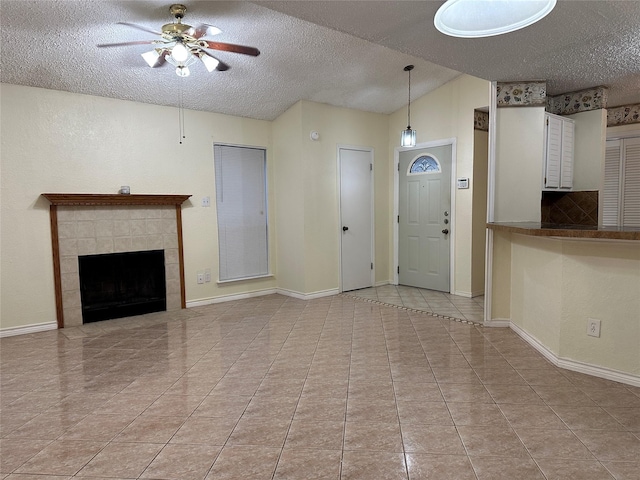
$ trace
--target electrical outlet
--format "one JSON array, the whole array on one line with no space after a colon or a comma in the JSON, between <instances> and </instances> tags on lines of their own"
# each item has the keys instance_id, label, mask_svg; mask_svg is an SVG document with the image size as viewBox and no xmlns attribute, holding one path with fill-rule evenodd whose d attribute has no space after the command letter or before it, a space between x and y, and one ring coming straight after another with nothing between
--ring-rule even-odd
<instances>
[{"instance_id":1,"label":"electrical outlet","mask_svg":"<svg viewBox=\"0 0 640 480\"><path fill-rule=\"evenodd\" d=\"M205 282L204 273L198 273L197 276L197 283L200 284L204 284Z\"/></svg>"},{"instance_id":2,"label":"electrical outlet","mask_svg":"<svg viewBox=\"0 0 640 480\"><path fill-rule=\"evenodd\" d=\"M207 283L211 282L211 270L209 269L205 269L204 278L205 278L205 282Z\"/></svg>"},{"instance_id":3,"label":"electrical outlet","mask_svg":"<svg viewBox=\"0 0 640 480\"><path fill-rule=\"evenodd\" d=\"M210 197L208 196L204 197L203 196L201 203L202 207L210 207Z\"/></svg>"},{"instance_id":4,"label":"electrical outlet","mask_svg":"<svg viewBox=\"0 0 640 480\"><path fill-rule=\"evenodd\" d=\"M589 318L588 321L587 331L587 335L600 338L601 323L601 320Z\"/></svg>"}]
</instances>

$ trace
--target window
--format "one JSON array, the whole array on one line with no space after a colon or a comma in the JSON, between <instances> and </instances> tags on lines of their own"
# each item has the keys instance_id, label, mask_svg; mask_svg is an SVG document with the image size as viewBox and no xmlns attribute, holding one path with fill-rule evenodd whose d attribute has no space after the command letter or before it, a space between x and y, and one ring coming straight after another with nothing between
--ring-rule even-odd
<instances>
[{"instance_id":1,"label":"window","mask_svg":"<svg viewBox=\"0 0 640 480\"><path fill-rule=\"evenodd\" d=\"M268 255L267 203L266 190L266 150L257 148L219 145L214 145L214 154L219 253L219 281L223 282L265 276L269 274Z\"/></svg>"},{"instance_id":2,"label":"window","mask_svg":"<svg viewBox=\"0 0 640 480\"><path fill-rule=\"evenodd\" d=\"M610 140L606 142L605 173L602 204L603 210L603 225L610 226L640 226L640 138L628 138L617 140Z\"/></svg>"},{"instance_id":3,"label":"window","mask_svg":"<svg viewBox=\"0 0 640 480\"><path fill-rule=\"evenodd\" d=\"M421 155L414 160L410 165L408 175L417 175L422 174L441 173L441 167L439 161L434 157L430 155Z\"/></svg>"}]
</instances>

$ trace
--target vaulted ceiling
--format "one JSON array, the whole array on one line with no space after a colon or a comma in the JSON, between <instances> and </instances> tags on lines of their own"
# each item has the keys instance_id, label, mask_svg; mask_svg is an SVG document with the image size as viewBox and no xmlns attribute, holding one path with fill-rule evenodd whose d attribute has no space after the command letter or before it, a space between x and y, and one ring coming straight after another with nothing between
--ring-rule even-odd
<instances>
[{"instance_id":1,"label":"vaulted ceiling","mask_svg":"<svg viewBox=\"0 0 640 480\"><path fill-rule=\"evenodd\" d=\"M96 44L154 39L153 35L117 23L132 22L154 30L173 20L168 11L171 1L3 0L0 4L2 50L0 60L2 82L164 105L168 105L261 119L272 120L301 99L381 113L391 113L407 104L407 75L402 68L412 62L412 99L425 94L463 72L492 81L546 80L550 95L601 85L609 87L609 107L640 102L640 0L596 1L559 0L554 11L537 24L514 33L483 39L460 39L444 36L433 27L433 15L443 1L367 1L318 1L310 0L250 2L194 1L187 3L186 23L210 23L223 30L214 40L258 47L262 54L255 58L221 51L218 56L232 67L229 71L209 73L198 64L189 78L178 78L170 66L150 69L139 55L151 48L147 45L97 49Z\"/></svg>"}]
</instances>

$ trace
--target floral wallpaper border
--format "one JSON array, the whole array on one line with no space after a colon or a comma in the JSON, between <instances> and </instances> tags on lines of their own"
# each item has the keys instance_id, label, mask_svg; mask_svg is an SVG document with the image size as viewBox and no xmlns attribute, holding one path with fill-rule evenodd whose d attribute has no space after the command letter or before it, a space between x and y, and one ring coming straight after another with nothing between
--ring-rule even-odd
<instances>
[{"instance_id":1,"label":"floral wallpaper border","mask_svg":"<svg viewBox=\"0 0 640 480\"><path fill-rule=\"evenodd\" d=\"M559 115L569 115L582 112L607 108L608 92L608 88L603 86L599 86L574 92L570 92L554 96L547 97L547 111Z\"/></svg>"},{"instance_id":2,"label":"floral wallpaper border","mask_svg":"<svg viewBox=\"0 0 640 480\"><path fill-rule=\"evenodd\" d=\"M489 113L477 110L474 110L474 130L489 131Z\"/></svg>"},{"instance_id":3,"label":"floral wallpaper border","mask_svg":"<svg viewBox=\"0 0 640 480\"><path fill-rule=\"evenodd\" d=\"M542 106L546 105L546 82L542 81L530 81L526 82L497 82L497 107L524 106Z\"/></svg>"},{"instance_id":4,"label":"floral wallpaper border","mask_svg":"<svg viewBox=\"0 0 640 480\"><path fill-rule=\"evenodd\" d=\"M631 104L633 105L628 105L610 108L607 111L607 126L611 127L612 126L626 125L631 124L640 123L640 104Z\"/></svg>"}]
</instances>

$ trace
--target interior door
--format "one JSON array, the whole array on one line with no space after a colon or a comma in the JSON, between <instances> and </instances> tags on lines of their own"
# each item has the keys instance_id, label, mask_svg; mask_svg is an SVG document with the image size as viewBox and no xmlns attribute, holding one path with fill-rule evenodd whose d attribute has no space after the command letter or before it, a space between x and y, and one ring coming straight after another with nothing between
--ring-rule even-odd
<instances>
[{"instance_id":1,"label":"interior door","mask_svg":"<svg viewBox=\"0 0 640 480\"><path fill-rule=\"evenodd\" d=\"M340 176L341 240L341 272L342 290L346 291L370 287L373 285L373 244L372 173L373 151L364 149L339 148Z\"/></svg>"},{"instance_id":2,"label":"interior door","mask_svg":"<svg viewBox=\"0 0 640 480\"><path fill-rule=\"evenodd\" d=\"M403 151L399 156L399 244L398 249L399 267L398 278L400 284L448 292L450 291L450 234L452 226L451 215L451 179L452 145L447 145Z\"/></svg>"}]
</instances>

